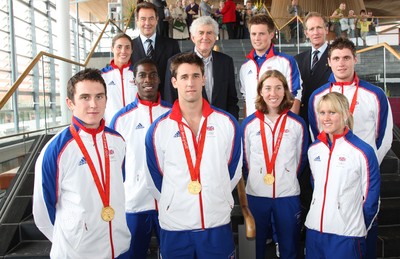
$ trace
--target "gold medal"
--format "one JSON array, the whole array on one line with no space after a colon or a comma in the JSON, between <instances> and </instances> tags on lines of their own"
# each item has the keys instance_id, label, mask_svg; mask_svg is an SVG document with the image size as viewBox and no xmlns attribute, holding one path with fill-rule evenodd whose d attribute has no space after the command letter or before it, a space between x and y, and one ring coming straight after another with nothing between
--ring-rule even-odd
<instances>
[{"instance_id":1,"label":"gold medal","mask_svg":"<svg viewBox=\"0 0 400 259\"><path fill-rule=\"evenodd\" d=\"M264 177L264 183L268 185L270 185L274 183L275 179L273 175L269 173L267 173Z\"/></svg>"},{"instance_id":2,"label":"gold medal","mask_svg":"<svg viewBox=\"0 0 400 259\"><path fill-rule=\"evenodd\" d=\"M188 189L189 193L194 194L199 194L202 188L201 184L196 180L197 181L191 181L188 186Z\"/></svg>"},{"instance_id":3,"label":"gold medal","mask_svg":"<svg viewBox=\"0 0 400 259\"><path fill-rule=\"evenodd\" d=\"M115 212L114 209L110 206L106 206L108 207L103 207L101 214L102 219L107 222L108 222L114 219Z\"/></svg>"}]
</instances>

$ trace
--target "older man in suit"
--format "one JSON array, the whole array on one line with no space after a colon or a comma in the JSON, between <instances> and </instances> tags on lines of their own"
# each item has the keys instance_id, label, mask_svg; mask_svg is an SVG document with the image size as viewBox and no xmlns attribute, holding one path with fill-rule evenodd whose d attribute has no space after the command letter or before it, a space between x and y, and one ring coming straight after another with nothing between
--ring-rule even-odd
<instances>
[{"instance_id":1,"label":"older man in suit","mask_svg":"<svg viewBox=\"0 0 400 259\"><path fill-rule=\"evenodd\" d=\"M134 64L138 61L144 58L149 58L156 62L160 79L160 85L159 90L163 100L163 90L165 73L168 59L178 53L180 53L180 49L177 41L173 39L163 37L163 36L156 33L157 24L159 17L157 12L157 8L154 4L147 2L138 3L136 10L136 22L141 34L133 40L133 44L132 64Z\"/></svg>"},{"instance_id":2,"label":"older man in suit","mask_svg":"<svg viewBox=\"0 0 400 259\"><path fill-rule=\"evenodd\" d=\"M309 38L312 45L310 49L295 56L295 58L298 64L303 82L303 89L301 106L299 115L305 120L308 126L308 102L312 92L327 82L332 72L327 62L328 54L328 44L326 40L326 37L328 33L328 24L324 17L319 13L311 12L305 17L304 24L305 28L304 31L305 35Z\"/></svg>"},{"instance_id":3,"label":"older man in suit","mask_svg":"<svg viewBox=\"0 0 400 259\"><path fill-rule=\"evenodd\" d=\"M239 115L238 99L235 84L235 78L233 60L230 56L219 52L213 51L213 48L219 31L217 22L209 16L203 16L196 19L190 28L191 38L195 46L193 52L197 54L203 60L205 67L205 87L203 87L203 97L208 100L211 105L226 111L233 115L237 120ZM177 98L177 92L172 85L171 80L171 73L170 69L171 58L168 62L168 67L165 78L164 95L164 99L172 104Z\"/></svg>"}]
</instances>

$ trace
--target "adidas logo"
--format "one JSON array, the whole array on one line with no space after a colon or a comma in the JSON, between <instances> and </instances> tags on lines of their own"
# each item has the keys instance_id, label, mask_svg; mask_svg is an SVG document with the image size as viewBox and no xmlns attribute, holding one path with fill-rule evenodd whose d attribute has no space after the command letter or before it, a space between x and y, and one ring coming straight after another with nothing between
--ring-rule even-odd
<instances>
[{"instance_id":1,"label":"adidas logo","mask_svg":"<svg viewBox=\"0 0 400 259\"><path fill-rule=\"evenodd\" d=\"M316 161L321 161L320 156L318 156L313 160Z\"/></svg>"},{"instance_id":2,"label":"adidas logo","mask_svg":"<svg viewBox=\"0 0 400 259\"><path fill-rule=\"evenodd\" d=\"M135 129L143 129L144 127L140 122L136 127Z\"/></svg>"},{"instance_id":3,"label":"adidas logo","mask_svg":"<svg viewBox=\"0 0 400 259\"><path fill-rule=\"evenodd\" d=\"M261 134L261 132L259 130L256 134L256 136L262 135Z\"/></svg>"},{"instance_id":4,"label":"adidas logo","mask_svg":"<svg viewBox=\"0 0 400 259\"><path fill-rule=\"evenodd\" d=\"M251 69L248 73L248 75L253 74L252 70Z\"/></svg>"},{"instance_id":5,"label":"adidas logo","mask_svg":"<svg viewBox=\"0 0 400 259\"><path fill-rule=\"evenodd\" d=\"M79 166L86 164L87 164L87 162L85 158L83 156L79 162Z\"/></svg>"},{"instance_id":6,"label":"adidas logo","mask_svg":"<svg viewBox=\"0 0 400 259\"><path fill-rule=\"evenodd\" d=\"M111 85L115 85L115 83L116 82L112 81L108 84Z\"/></svg>"},{"instance_id":7,"label":"adidas logo","mask_svg":"<svg viewBox=\"0 0 400 259\"><path fill-rule=\"evenodd\" d=\"M173 137L176 138L181 137L180 133L178 130L174 135Z\"/></svg>"}]
</instances>

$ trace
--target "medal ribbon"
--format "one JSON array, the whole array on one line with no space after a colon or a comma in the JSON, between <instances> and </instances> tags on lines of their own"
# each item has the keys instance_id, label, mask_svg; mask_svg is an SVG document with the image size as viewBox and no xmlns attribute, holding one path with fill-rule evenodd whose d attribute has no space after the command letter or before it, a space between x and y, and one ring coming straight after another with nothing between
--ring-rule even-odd
<instances>
[{"instance_id":1,"label":"medal ribbon","mask_svg":"<svg viewBox=\"0 0 400 259\"><path fill-rule=\"evenodd\" d=\"M194 141L196 153L196 163L194 168L193 163L191 156L188 143L184 128L184 124L182 122L178 122L179 132L180 130L181 139L185 153L186 158L188 165L191 178L192 181L195 181L199 179L200 171L200 164L202 157L206 134L207 118L206 118L203 123L200 133L200 137L198 145Z\"/></svg>"},{"instance_id":2,"label":"medal ribbon","mask_svg":"<svg viewBox=\"0 0 400 259\"><path fill-rule=\"evenodd\" d=\"M351 115L353 115L353 114L357 101L358 92L359 86L357 82L355 82L356 88L355 92L352 99L349 110ZM344 84L340 84L342 88L342 94L344 94ZM330 88L330 92L332 92L332 88L333 84L331 84Z\"/></svg>"},{"instance_id":3,"label":"medal ribbon","mask_svg":"<svg viewBox=\"0 0 400 259\"><path fill-rule=\"evenodd\" d=\"M272 144L272 149L273 151L272 156L270 161L268 151L266 140L266 138L264 120L264 116L261 117L260 122L260 128L263 148L265 161L267 170L267 174L272 174L277 156L283 136L285 126L287 118L287 111L284 111L278 118L278 119L275 125L272 133L274 138L277 127L282 117L284 117L284 118L281 125L275 147Z\"/></svg>"},{"instance_id":4,"label":"medal ribbon","mask_svg":"<svg viewBox=\"0 0 400 259\"><path fill-rule=\"evenodd\" d=\"M71 125L70 130L73 137L77 143L87 162L91 172L99 194L103 203L104 207L109 207L110 191L110 162L108 146L105 134L103 131L102 138L104 148L105 166L106 166L105 175L106 177L104 185L105 185L104 189L103 189L99 178L92 160L86 148L85 147L83 142L73 125ZM102 166L100 160L100 168Z\"/></svg>"}]
</instances>

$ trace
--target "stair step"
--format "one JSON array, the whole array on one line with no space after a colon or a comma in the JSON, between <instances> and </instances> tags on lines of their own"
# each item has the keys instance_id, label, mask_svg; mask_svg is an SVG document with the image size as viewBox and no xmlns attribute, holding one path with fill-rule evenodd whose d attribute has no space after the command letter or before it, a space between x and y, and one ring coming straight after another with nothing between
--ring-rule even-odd
<instances>
[{"instance_id":1,"label":"stair step","mask_svg":"<svg viewBox=\"0 0 400 259\"><path fill-rule=\"evenodd\" d=\"M378 257L387 258L400 258L400 225L396 225L398 226L379 226L378 231L378 245L377 249Z\"/></svg>"},{"instance_id":2,"label":"stair step","mask_svg":"<svg viewBox=\"0 0 400 259\"><path fill-rule=\"evenodd\" d=\"M400 199L399 197L397 198L381 198L381 203L380 210L378 218L379 225L383 226L386 225L400 225L400 218L399 214L400 212ZM400 236L400 231L399 234Z\"/></svg>"},{"instance_id":3,"label":"stair step","mask_svg":"<svg viewBox=\"0 0 400 259\"><path fill-rule=\"evenodd\" d=\"M32 197L30 196L22 196L18 197L18 196L12 199L10 204L5 214L2 219L2 223L19 223L24 219L30 215L32 214Z\"/></svg>"},{"instance_id":4,"label":"stair step","mask_svg":"<svg viewBox=\"0 0 400 259\"><path fill-rule=\"evenodd\" d=\"M392 147L391 148L395 154L400 154L400 141L394 138L392 143Z\"/></svg>"},{"instance_id":5,"label":"stair step","mask_svg":"<svg viewBox=\"0 0 400 259\"><path fill-rule=\"evenodd\" d=\"M49 256L51 248L51 242L46 240L47 241L25 241L20 243L14 248L6 255L5 254L4 258L29 258L42 259L46 259L50 258Z\"/></svg>"},{"instance_id":6,"label":"stair step","mask_svg":"<svg viewBox=\"0 0 400 259\"><path fill-rule=\"evenodd\" d=\"M18 188L18 191L17 196L31 196L33 195L34 177L34 173L30 173L29 171L29 173L25 175L25 179L24 180Z\"/></svg>"},{"instance_id":7,"label":"stair step","mask_svg":"<svg viewBox=\"0 0 400 259\"><path fill-rule=\"evenodd\" d=\"M400 173L399 166L400 160L392 150L389 150L389 151L386 155L380 167L381 174L398 174Z\"/></svg>"},{"instance_id":8,"label":"stair step","mask_svg":"<svg viewBox=\"0 0 400 259\"><path fill-rule=\"evenodd\" d=\"M381 177L381 197L384 198L400 197L400 175L396 174L382 174Z\"/></svg>"}]
</instances>

